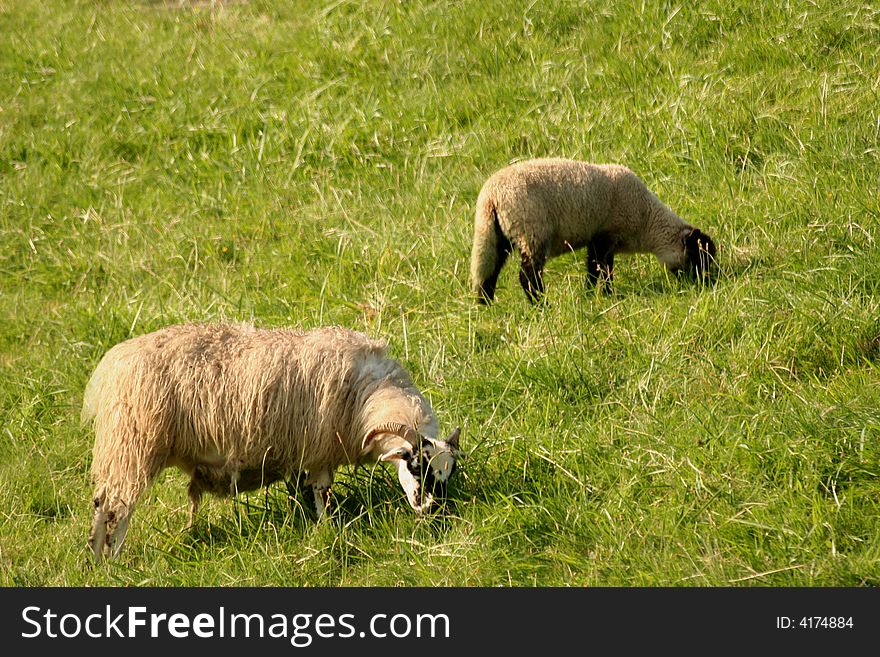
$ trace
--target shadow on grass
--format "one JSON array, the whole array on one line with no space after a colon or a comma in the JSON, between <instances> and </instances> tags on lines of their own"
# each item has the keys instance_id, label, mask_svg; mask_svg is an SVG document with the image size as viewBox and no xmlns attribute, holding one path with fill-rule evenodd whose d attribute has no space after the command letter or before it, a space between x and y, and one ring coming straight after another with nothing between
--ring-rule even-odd
<instances>
[{"instance_id":1,"label":"shadow on grass","mask_svg":"<svg viewBox=\"0 0 880 657\"><path fill-rule=\"evenodd\" d=\"M308 491L298 490L292 497L283 484L274 484L260 494L238 495L224 508L222 518L214 522L198 517L193 526L184 529L171 551L177 558L189 556L195 550L234 546L258 537L268 530L300 535L317 526L317 515ZM397 510L402 509L415 517L392 471L385 468L360 468L356 471L344 473L334 483L330 509L322 524L329 523L338 528L344 527L357 532L370 532L372 526L394 518ZM455 515L458 503L465 500L454 497L455 488L450 488L454 496L439 500L431 512L422 518L425 524L438 532L444 530Z\"/></svg>"},{"instance_id":2,"label":"shadow on grass","mask_svg":"<svg viewBox=\"0 0 880 657\"><path fill-rule=\"evenodd\" d=\"M663 271L649 279L627 272L617 276L609 291L578 274L567 276L569 289L583 302L594 300L614 302L630 298L648 298L696 289L711 289L724 281L742 277L769 267L771 258L765 255L751 256L739 254L728 260L721 260L706 274L700 277L684 273L674 274ZM538 303L529 303L515 290L500 290L507 296L522 297L516 301L527 304L532 315L551 309L554 305L571 303L570 297L550 288L548 283L549 293ZM478 346L484 351L500 340L500 336L492 336L490 331L483 330L478 333ZM565 286L565 281L557 281L557 286ZM497 300L489 308L499 305ZM576 286L572 278L580 282ZM513 303L508 299L501 303Z\"/></svg>"},{"instance_id":3,"label":"shadow on grass","mask_svg":"<svg viewBox=\"0 0 880 657\"><path fill-rule=\"evenodd\" d=\"M706 274L701 276L685 273L674 274L663 272L644 283L634 279L623 284L619 277L616 281L611 292L597 291L595 286L585 281L584 289L586 297L597 297L611 299L622 299L630 297L654 297L694 289L698 290L714 288L723 282L744 277L757 272L769 270L773 260L769 254L748 254L737 251L729 254L722 254Z\"/></svg>"}]
</instances>

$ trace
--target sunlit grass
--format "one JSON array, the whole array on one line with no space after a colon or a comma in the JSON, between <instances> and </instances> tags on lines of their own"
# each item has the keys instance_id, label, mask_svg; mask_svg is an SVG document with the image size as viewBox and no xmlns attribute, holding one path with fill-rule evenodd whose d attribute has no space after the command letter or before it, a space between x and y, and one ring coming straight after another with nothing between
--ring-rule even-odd
<instances>
[{"instance_id":1,"label":"sunlit grass","mask_svg":"<svg viewBox=\"0 0 880 657\"><path fill-rule=\"evenodd\" d=\"M880 391L880 314L878 48L880 12L867 6L826 2L762 3L501 3L272 3L52 3L0 0L0 360L0 583L7 585L875 585L880 583ZM121 560L98 569L84 569L91 494L88 477L92 436L78 421L83 386L104 350L125 338L180 321L221 319L300 327L337 323L383 337L432 401L446 430L460 423L468 452L444 513L424 521L412 516L390 471L340 472L334 517L319 526L278 487L230 501L208 500L196 528L186 531L186 477L169 470L137 509ZM528 306L511 264L502 274L495 306L479 309L467 295L467 275L474 200L485 177L512 160L548 154L628 164L681 216L711 234L722 247L715 284L701 289L669 278L649 256L619 257L611 297L584 288L582 255L553 260L547 270L547 306Z\"/></svg>"}]
</instances>

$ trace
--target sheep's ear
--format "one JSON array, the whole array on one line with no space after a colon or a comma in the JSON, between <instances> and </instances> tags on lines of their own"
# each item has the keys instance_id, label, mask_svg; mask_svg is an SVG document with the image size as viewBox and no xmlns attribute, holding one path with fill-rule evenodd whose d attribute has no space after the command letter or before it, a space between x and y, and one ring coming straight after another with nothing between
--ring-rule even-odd
<instances>
[{"instance_id":1,"label":"sheep's ear","mask_svg":"<svg viewBox=\"0 0 880 657\"><path fill-rule=\"evenodd\" d=\"M717 248L714 242L710 236L698 229L694 228L682 238L682 242L687 250L690 257L695 260L701 257L715 259Z\"/></svg>"},{"instance_id":2,"label":"sheep's ear","mask_svg":"<svg viewBox=\"0 0 880 657\"><path fill-rule=\"evenodd\" d=\"M685 237L685 248L692 272L699 277L704 276L714 261L717 253L717 248L710 236L700 230L695 228Z\"/></svg>"},{"instance_id":3,"label":"sheep's ear","mask_svg":"<svg viewBox=\"0 0 880 657\"><path fill-rule=\"evenodd\" d=\"M456 427L451 434L447 437L446 442L453 450L458 451L459 449L459 439L461 431L460 427Z\"/></svg>"}]
</instances>

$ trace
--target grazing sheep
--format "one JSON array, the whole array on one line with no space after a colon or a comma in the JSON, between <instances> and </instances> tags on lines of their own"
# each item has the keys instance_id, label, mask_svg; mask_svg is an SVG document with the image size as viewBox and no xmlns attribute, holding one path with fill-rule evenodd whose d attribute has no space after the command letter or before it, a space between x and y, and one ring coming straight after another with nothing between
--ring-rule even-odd
<instances>
[{"instance_id":1,"label":"grazing sheep","mask_svg":"<svg viewBox=\"0 0 880 657\"><path fill-rule=\"evenodd\" d=\"M119 553L136 502L163 469L175 465L190 475L191 521L204 492L227 496L299 475L312 489L319 518L324 514L335 469L341 465L393 460L410 504L419 515L430 507L435 494L442 494L458 458L458 428L445 441L437 439L438 425L431 406L399 363L387 356L385 344L359 333L335 327L301 331L218 324L184 324L169 327L119 343L103 356L86 387L82 413L84 421L93 420L96 434L91 474L95 485L94 520L88 542L96 558Z\"/></svg>"},{"instance_id":2,"label":"grazing sheep","mask_svg":"<svg viewBox=\"0 0 880 657\"><path fill-rule=\"evenodd\" d=\"M655 196L633 172L621 165L598 165L572 160L548 158L523 161L501 169L487 180L478 196L471 263L471 290L483 304L493 301L498 276L509 254L516 248L521 254L520 283L530 301L537 302L544 289L542 273L547 259L586 247L588 279L593 283L602 281L604 290L609 292L613 273L613 260L616 253L652 252L669 269L675 272L683 270L702 277L717 253L715 245L709 236L685 222Z\"/></svg>"}]
</instances>

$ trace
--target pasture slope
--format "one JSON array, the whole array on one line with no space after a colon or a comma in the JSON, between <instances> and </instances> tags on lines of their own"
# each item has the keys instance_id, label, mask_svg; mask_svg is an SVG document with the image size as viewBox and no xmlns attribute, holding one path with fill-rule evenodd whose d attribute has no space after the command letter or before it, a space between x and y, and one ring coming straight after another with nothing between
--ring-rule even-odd
<instances>
[{"instance_id":1,"label":"pasture slope","mask_svg":"<svg viewBox=\"0 0 880 657\"><path fill-rule=\"evenodd\" d=\"M0 1L0 585L777 585L880 585L880 246L880 103L880 10L868 3L709 0L695 8L680 2L297 2L175 3ZM83 386L101 355L116 342L178 321L218 319L307 327L334 322L385 338L439 413L444 432L461 423L468 457L454 482L445 514L419 522L406 504L390 470L340 471L333 520L316 527L299 505L290 512L284 487L204 504L198 525L187 531L185 476L169 470L140 506L121 559L101 569L83 569L91 511L88 475L92 434L78 422ZM488 174L514 160L547 155L627 164L678 213L716 238L722 263L714 284L700 288L668 277L650 256L619 257L612 296L584 289L583 255L558 258L548 266L547 307L530 308L518 287L516 266L503 271L495 306L480 309L468 295L467 275L475 196Z\"/></svg>"}]
</instances>

